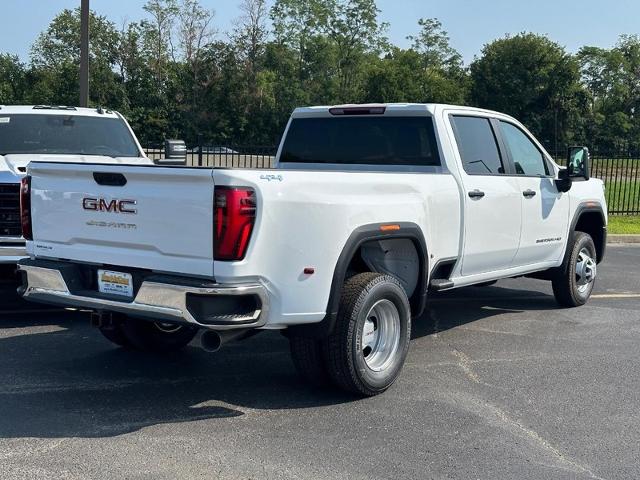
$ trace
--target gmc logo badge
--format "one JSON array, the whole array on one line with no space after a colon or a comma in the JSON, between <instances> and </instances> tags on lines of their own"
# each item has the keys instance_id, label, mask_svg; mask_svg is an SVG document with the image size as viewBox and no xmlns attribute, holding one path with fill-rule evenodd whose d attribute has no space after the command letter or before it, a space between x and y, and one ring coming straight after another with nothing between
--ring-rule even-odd
<instances>
[{"instance_id":1,"label":"gmc logo badge","mask_svg":"<svg viewBox=\"0 0 640 480\"><path fill-rule=\"evenodd\" d=\"M137 206L137 201L133 200L118 200L114 199L109 201L101 198L84 198L82 204L84 210L101 212L131 214L137 214L137 209L131 207Z\"/></svg>"}]
</instances>

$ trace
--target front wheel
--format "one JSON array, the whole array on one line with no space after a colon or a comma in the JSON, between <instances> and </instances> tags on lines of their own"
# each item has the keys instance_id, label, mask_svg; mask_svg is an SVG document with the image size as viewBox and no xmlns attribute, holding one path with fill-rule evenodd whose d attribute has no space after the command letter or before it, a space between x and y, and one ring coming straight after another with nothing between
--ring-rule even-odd
<instances>
[{"instance_id":1,"label":"front wheel","mask_svg":"<svg viewBox=\"0 0 640 480\"><path fill-rule=\"evenodd\" d=\"M575 232L573 236L573 245L568 246L568 253L563 263L559 268L552 281L553 291L557 302L563 307L577 307L585 304L591 295L594 287L597 271L597 256L595 246L591 236L583 232Z\"/></svg>"},{"instance_id":2,"label":"front wheel","mask_svg":"<svg viewBox=\"0 0 640 480\"><path fill-rule=\"evenodd\" d=\"M197 332L197 328L189 326L139 320L130 318L123 322L121 328L124 336L129 344L134 348L141 351L157 353L171 353L182 349L193 339Z\"/></svg>"},{"instance_id":3,"label":"front wheel","mask_svg":"<svg viewBox=\"0 0 640 480\"><path fill-rule=\"evenodd\" d=\"M327 371L333 382L343 389L361 395L372 396L383 392L391 386L399 376L408 352L411 332L411 316L409 302L405 291L397 279L391 276L374 273L362 273L349 278L343 286L336 327L325 343L324 358L326 362Z\"/></svg>"}]
</instances>

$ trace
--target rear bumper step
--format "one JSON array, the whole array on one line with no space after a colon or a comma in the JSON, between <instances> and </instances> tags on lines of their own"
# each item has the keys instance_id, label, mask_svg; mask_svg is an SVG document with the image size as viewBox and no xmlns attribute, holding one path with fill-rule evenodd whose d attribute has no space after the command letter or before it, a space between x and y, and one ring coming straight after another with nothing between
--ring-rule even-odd
<instances>
[{"instance_id":1,"label":"rear bumper step","mask_svg":"<svg viewBox=\"0 0 640 480\"><path fill-rule=\"evenodd\" d=\"M22 275L23 284L19 291L25 299L36 302L97 311L120 312L134 317L188 324L216 330L244 329L261 327L266 323L269 306L269 298L265 287L257 283L230 285L184 281L163 276L150 276L142 281L132 300L119 300L109 296L83 289L73 288L80 283L79 274L71 264L25 259L19 263L18 268Z\"/></svg>"}]
</instances>

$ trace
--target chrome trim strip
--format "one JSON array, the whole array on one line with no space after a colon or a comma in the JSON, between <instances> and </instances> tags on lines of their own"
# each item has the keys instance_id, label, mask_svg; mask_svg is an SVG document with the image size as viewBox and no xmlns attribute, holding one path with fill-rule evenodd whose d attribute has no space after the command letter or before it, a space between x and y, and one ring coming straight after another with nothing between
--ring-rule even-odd
<instances>
[{"instance_id":1,"label":"chrome trim strip","mask_svg":"<svg viewBox=\"0 0 640 480\"><path fill-rule=\"evenodd\" d=\"M0 247L2 247L2 244L5 243L18 244L25 245L25 240L23 237L19 236L15 237L16 236L0 236Z\"/></svg>"},{"instance_id":2,"label":"chrome trim strip","mask_svg":"<svg viewBox=\"0 0 640 480\"><path fill-rule=\"evenodd\" d=\"M206 288L167 284L147 281L143 282L135 298L130 302L111 300L75 295L70 292L60 270L26 265L18 265L18 269L26 274L26 283L22 294L25 299L37 302L52 303L69 307L114 311L155 320L176 321L214 330L229 330L241 328L255 328L263 326L266 322L269 309L269 299L266 288L259 284L222 285ZM232 317L239 324L211 325L199 323L188 310L186 304L187 293L212 296L219 295L257 295L262 305L251 317ZM246 322L252 320L251 324Z\"/></svg>"},{"instance_id":3,"label":"chrome trim strip","mask_svg":"<svg viewBox=\"0 0 640 480\"><path fill-rule=\"evenodd\" d=\"M0 263L15 263L19 260L28 256L26 252L25 246L18 245L4 246L0 241Z\"/></svg>"}]
</instances>

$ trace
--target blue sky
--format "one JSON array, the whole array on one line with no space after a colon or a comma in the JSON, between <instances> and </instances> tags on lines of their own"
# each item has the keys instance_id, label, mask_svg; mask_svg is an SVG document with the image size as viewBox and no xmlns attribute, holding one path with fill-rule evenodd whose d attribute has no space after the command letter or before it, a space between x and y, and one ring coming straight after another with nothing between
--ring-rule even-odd
<instances>
[{"instance_id":1,"label":"blue sky","mask_svg":"<svg viewBox=\"0 0 640 480\"><path fill-rule=\"evenodd\" d=\"M460 51L467 62L480 53L482 46L495 38L524 31L547 34L573 52L584 44L605 47L613 46L620 34L640 34L640 1L636 0L397 0L378 0L378 5L382 12L381 19L391 24L388 34L393 42L402 46L407 46L406 36L417 32L417 19L421 17L438 17L450 35L452 45ZM0 0L0 15L2 26L0 30L0 51L18 54L23 60L27 60L31 44L39 32L46 28L51 19L63 8L72 8L80 4L80 0ZM143 17L142 6L145 0L91 0L91 7L100 14L105 15L120 26L125 20L134 21ZM216 11L216 26L222 33L231 27L233 19L239 16L237 0L201 0L202 4Z\"/></svg>"}]
</instances>

